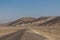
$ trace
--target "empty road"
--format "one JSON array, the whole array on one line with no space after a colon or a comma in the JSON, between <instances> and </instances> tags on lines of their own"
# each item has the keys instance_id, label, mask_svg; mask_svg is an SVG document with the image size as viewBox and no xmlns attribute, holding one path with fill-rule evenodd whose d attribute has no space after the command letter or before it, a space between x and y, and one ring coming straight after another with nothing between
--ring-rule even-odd
<instances>
[{"instance_id":1,"label":"empty road","mask_svg":"<svg viewBox=\"0 0 60 40\"><path fill-rule=\"evenodd\" d=\"M7 35L6 35L2 37L0 37L0 40L46 40L46 38L37 34L28 32L27 33L26 29L21 29L23 30L20 30L14 33Z\"/></svg>"},{"instance_id":2,"label":"empty road","mask_svg":"<svg viewBox=\"0 0 60 40\"><path fill-rule=\"evenodd\" d=\"M25 31L25 29L23 30L21 30L11 34L1 37L0 36L0 40L21 40L22 37Z\"/></svg>"}]
</instances>

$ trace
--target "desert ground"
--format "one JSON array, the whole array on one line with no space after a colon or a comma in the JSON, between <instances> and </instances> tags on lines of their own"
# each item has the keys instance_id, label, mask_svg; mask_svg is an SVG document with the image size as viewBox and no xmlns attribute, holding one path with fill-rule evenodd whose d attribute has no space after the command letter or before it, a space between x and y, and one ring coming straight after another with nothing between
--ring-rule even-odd
<instances>
[{"instance_id":1,"label":"desert ground","mask_svg":"<svg viewBox=\"0 0 60 40\"><path fill-rule=\"evenodd\" d=\"M5 27L0 27L0 40L60 40L60 27L58 28L53 27L52 29L51 27L49 28L44 27L46 28L43 27L33 26L28 26L26 29L26 25L24 28L18 27L13 27L7 26L9 27L3 26Z\"/></svg>"},{"instance_id":2,"label":"desert ground","mask_svg":"<svg viewBox=\"0 0 60 40\"><path fill-rule=\"evenodd\" d=\"M1 27L0 28L1 28L0 31L0 40L45 40L46 38L38 34L37 34L31 30L29 29L18 27L3 27L5 28Z\"/></svg>"},{"instance_id":3,"label":"desert ground","mask_svg":"<svg viewBox=\"0 0 60 40\"><path fill-rule=\"evenodd\" d=\"M56 16L58 17L42 17L37 19L29 17L26 17L25 19L25 17L12 22L4 24L0 26L0 40L60 40L60 16Z\"/></svg>"}]
</instances>

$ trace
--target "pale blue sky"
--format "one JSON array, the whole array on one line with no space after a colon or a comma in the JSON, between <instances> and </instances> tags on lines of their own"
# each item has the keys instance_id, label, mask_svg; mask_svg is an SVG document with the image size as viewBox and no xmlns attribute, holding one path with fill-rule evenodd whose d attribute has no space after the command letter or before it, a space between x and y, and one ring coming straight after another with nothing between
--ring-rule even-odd
<instances>
[{"instance_id":1,"label":"pale blue sky","mask_svg":"<svg viewBox=\"0 0 60 40\"><path fill-rule=\"evenodd\" d=\"M48 16L60 16L60 0L0 0L0 23L6 22L18 19L22 17L25 17L27 16L30 17L28 16L35 17Z\"/></svg>"}]
</instances>

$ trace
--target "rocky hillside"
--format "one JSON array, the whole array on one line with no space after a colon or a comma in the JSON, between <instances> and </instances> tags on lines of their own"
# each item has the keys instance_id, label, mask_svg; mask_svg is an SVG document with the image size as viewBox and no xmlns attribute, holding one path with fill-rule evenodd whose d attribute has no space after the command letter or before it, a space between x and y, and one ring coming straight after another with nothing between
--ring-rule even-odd
<instances>
[{"instance_id":1,"label":"rocky hillside","mask_svg":"<svg viewBox=\"0 0 60 40\"><path fill-rule=\"evenodd\" d=\"M32 22L32 21L36 20L36 18L28 17L25 17L21 18L12 22L11 22L6 25L10 26L14 26L23 24L27 24Z\"/></svg>"},{"instance_id":2,"label":"rocky hillside","mask_svg":"<svg viewBox=\"0 0 60 40\"><path fill-rule=\"evenodd\" d=\"M40 26L49 26L56 25L54 26L60 25L60 16L54 16L56 17L50 16L45 16L47 17L42 17L35 19L37 18L29 17L24 17L12 22L11 22L6 25L10 26L14 26L24 24L28 24Z\"/></svg>"},{"instance_id":3,"label":"rocky hillside","mask_svg":"<svg viewBox=\"0 0 60 40\"><path fill-rule=\"evenodd\" d=\"M55 17L51 20L41 23L40 26L59 26L60 24L60 16L56 16L58 17Z\"/></svg>"}]
</instances>

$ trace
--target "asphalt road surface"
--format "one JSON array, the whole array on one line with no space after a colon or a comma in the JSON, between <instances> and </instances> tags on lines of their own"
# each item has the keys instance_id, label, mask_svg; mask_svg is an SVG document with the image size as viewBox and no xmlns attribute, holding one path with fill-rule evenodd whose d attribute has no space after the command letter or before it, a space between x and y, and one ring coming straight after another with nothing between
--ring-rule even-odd
<instances>
[{"instance_id":1,"label":"asphalt road surface","mask_svg":"<svg viewBox=\"0 0 60 40\"><path fill-rule=\"evenodd\" d=\"M22 37L25 31L25 29L23 30L21 30L11 34L1 37L0 40L21 40Z\"/></svg>"},{"instance_id":2,"label":"asphalt road surface","mask_svg":"<svg viewBox=\"0 0 60 40\"><path fill-rule=\"evenodd\" d=\"M6 35L2 37L0 37L0 40L45 40L46 38L42 36L32 33L28 32L26 32L26 29L22 29L24 30L20 30L14 33L7 35Z\"/></svg>"}]
</instances>

